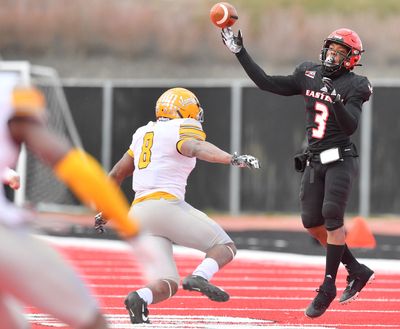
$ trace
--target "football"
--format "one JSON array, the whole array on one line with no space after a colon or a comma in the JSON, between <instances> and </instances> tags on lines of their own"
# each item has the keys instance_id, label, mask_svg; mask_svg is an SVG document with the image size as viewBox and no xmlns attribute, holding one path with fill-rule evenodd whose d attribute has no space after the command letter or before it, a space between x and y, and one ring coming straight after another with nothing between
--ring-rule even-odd
<instances>
[{"instance_id":1,"label":"football","mask_svg":"<svg viewBox=\"0 0 400 329\"><path fill-rule=\"evenodd\" d=\"M213 24L220 28L230 27L231 26L235 23L238 18L237 12L234 6L226 2L219 2L212 7L210 11L210 18Z\"/></svg>"}]
</instances>

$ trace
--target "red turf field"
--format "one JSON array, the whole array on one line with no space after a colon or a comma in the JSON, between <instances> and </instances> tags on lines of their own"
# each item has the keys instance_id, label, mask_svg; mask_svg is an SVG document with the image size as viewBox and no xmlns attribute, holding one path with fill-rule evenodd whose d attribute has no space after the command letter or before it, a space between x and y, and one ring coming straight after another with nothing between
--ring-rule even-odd
<instances>
[{"instance_id":1,"label":"red turf field","mask_svg":"<svg viewBox=\"0 0 400 329\"><path fill-rule=\"evenodd\" d=\"M93 244L88 240L53 239L53 243L73 264L80 272L101 304L103 312L109 320L111 328L161 328L248 329L264 327L273 328L375 328L400 328L400 280L399 261L387 262L372 267L376 270L376 280L362 292L359 299L348 305L341 305L335 300L329 309L320 319L312 320L304 316L304 309L313 297L323 275L323 267L320 261L312 261L307 266L307 260L298 260L302 256L286 255L269 257L268 253L256 252L239 252L237 259L223 269L214 277L213 282L231 294L231 300L225 303L213 302L202 296L181 291L170 300L149 307L152 325L132 325L123 306L123 301L128 291L138 288L141 281L140 272L132 255L125 245L119 242L97 241ZM178 250L176 257L181 276L185 276L192 271L201 259L200 255ZM68 328L55 320L31 308L26 309L34 328ZM338 278L338 297L345 286L345 272L341 271Z\"/></svg>"}]
</instances>

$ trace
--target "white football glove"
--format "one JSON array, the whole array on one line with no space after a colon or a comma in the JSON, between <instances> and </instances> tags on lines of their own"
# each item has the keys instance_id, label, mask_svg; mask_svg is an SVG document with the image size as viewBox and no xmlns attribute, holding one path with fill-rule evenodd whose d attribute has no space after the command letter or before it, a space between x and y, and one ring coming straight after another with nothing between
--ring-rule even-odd
<instances>
[{"instance_id":1,"label":"white football glove","mask_svg":"<svg viewBox=\"0 0 400 329\"><path fill-rule=\"evenodd\" d=\"M106 230L104 226L107 224L107 220L102 216L102 212L100 212L94 217L95 221L94 226L95 229L98 234L102 234L106 232Z\"/></svg>"},{"instance_id":2,"label":"white football glove","mask_svg":"<svg viewBox=\"0 0 400 329\"><path fill-rule=\"evenodd\" d=\"M242 34L240 30L238 31L238 35L236 36L230 27L226 27L228 28L223 28L221 32L222 40L223 42L229 50L233 53L239 53L243 46L243 39Z\"/></svg>"},{"instance_id":3,"label":"white football glove","mask_svg":"<svg viewBox=\"0 0 400 329\"><path fill-rule=\"evenodd\" d=\"M238 155L236 151L232 156L231 163L234 167L235 166L243 168L243 167L259 169L260 167L258 159L253 156L249 155Z\"/></svg>"},{"instance_id":4,"label":"white football glove","mask_svg":"<svg viewBox=\"0 0 400 329\"><path fill-rule=\"evenodd\" d=\"M20 188L20 176L17 172L12 169L7 167L4 172L2 179L3 183L9 185L12 189L17 190Z\"/></svg>"}]
</instances>

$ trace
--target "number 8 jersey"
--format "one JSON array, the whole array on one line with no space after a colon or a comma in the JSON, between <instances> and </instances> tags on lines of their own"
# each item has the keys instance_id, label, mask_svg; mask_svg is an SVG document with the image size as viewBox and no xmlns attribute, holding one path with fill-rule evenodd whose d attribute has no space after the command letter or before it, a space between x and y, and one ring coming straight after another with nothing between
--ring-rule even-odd
<instances>
[{"instance_id":1,"label":"number 8 jersey","mask_svg":"<svg viewBox=\"0 0 400 329\"><path fill-rule=\"evenodd\" d=\"M135 169L133 173L132 183L132 187L135 192L135 199L141 198L159 192L165 192L179 199L184 200L188 176L194 168L196 164L196 158L186 157L180 153L182 143L188 139L205 140L206 135L202 129L201 123L196 120L189 118L183 119L176 119L164 121L149 122L148 124L137 129L132 138L132 142L129 148L128 153L134 160Z\"/></svg>"}]
</instances>

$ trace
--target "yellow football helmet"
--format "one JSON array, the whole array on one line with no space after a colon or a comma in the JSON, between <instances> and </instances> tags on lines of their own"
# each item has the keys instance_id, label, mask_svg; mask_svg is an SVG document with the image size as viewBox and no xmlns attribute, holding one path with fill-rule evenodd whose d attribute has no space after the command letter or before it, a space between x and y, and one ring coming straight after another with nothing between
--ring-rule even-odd
<instances>
[{"instance_id":1,"label":"yellow football helmet","mask_svg":"<svg viewBox=\"0 0 400 329\"><path fill-rule=\"evenodd\" d=\"M163 93L159 98L156 103L156 119L165 118L171 119L184 118L192 118L200 122L203 122L204 118L203 110L196 96L190 91L184 88L172 88Z\"/></svg>"}]
</instances>

